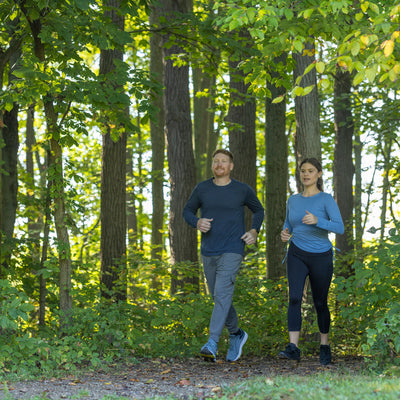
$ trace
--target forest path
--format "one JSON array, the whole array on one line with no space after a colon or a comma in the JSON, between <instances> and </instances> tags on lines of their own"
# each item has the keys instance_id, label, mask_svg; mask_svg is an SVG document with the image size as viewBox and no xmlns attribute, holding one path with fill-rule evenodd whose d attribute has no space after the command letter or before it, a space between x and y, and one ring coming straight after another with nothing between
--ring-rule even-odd
<instances>
[{"instance_id":1,"label":"forest path","mask_svg":"<svg viewBox=\"0 0 400 400\"><path fill-rule=\"evenodd\" d=\"M357 371L363 363L361 359L350 358L342 359L336 359L334 364L328 367L320 366L317 357L305 358L299 363L271 358L251 357L243 356L237 363L229 363L221 360L214 363L204 361L200 358L163 360L159 359L144 360L127 365L115 365L114 369L81 374L77 376L67 376L63 378L54 378L46 380L3 383L0 389L0 399L38 399L60 400L64 399L101 400L106 396L125 397L131 399L143 399L155 396L166 397L173 394L177 399L203 399L219 393L223 387L233 385L250 378L263 377L273 377L279 375L305 375L317 373L326 370L336 370Z\"/></svg>"}]
</instances>

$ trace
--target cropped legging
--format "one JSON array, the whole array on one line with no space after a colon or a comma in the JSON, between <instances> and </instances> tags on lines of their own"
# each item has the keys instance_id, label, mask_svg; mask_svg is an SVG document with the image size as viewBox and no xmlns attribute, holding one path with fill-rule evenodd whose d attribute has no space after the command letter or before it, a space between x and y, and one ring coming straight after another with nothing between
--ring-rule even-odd
<instances>
[{"instance_id":1,"label":"cropped legging","mask_svg":"<svg viewBox=\"0 0 400 400\"><path fill-rule=\"evenodd\" d=\"M287 273L289 288L288 325L289 331L300 331L302 322L301 309L301 305L306 277L309 276L313 299L317 314L318 327L321 333L325 334L329 332L330 324L330 314L327 302L328 293L333 273L333 253L331 248L328 252L318 253L311 253L300 249L291 243L289 247L287 259Z\"/></svg>"}]
</instances>

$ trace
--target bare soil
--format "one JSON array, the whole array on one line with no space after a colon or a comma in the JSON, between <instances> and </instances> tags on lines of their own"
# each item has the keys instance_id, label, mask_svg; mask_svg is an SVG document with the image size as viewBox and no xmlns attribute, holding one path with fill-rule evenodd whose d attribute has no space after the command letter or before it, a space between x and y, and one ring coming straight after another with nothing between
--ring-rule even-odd
<instances>
[{"instance_id":1,"label":"bare soil","mask_svg":"<svg viewBox=\"0 0 400 400\"><path fill-rule=\"evenodd\" d=\"M353 358L343 359L336 359L334 364L328 367L320 366L317 357L311 358L305 358L299 363L271 358L251 357L244 357L235 363L229 363L221 360L215 363L207 362L200 358L163 360L157 359L145 360L127 365L116 365L111 370L82 373L76 376L66 376L60 379L55 378L36 381L4 382L0 388L0 399L10 399L36 400L41 399L57 400L68 399L97 400L114 398L143 399L154 397L165 398L172 395L177 399L203 399L219 396L225 387L240 383L252 378L263 376L268 377L279 375L305 375L312 374L326 370L345 370L349 372L359 370L362 364L362 360Z\"/></svg>"}]
</instances>

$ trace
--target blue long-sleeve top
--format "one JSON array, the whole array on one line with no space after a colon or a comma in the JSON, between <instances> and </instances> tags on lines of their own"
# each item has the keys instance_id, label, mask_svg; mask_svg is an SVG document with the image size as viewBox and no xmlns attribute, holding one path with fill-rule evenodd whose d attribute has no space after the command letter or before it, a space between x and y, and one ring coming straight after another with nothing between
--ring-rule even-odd
<instances>
[{"instance_id":1,"label":"blue long-sleeve top","mask_svg":"<svg viewBox=\"0 0 400 400\"><path fill-rule=\"evenodd\" d=\"M224 253L233 253L244 254L245 242L240 238L245 232L244 210L246 205L253 212L251 228L259 231L263 221L264 215L264 209L257 197L253 189L248 185L234 179L228 184L223 186L219 186L214 183L213 177L198 184L193 190L183 210L183 216L186 222L196 229L199 218L196 214L200 208L201 218L212 218L211 229L206 233L201 233L201 254L205 256L211 256L220 255Z\"/></svg>"},{"instance_id":2,"label":"blue long-sleeve top","mask_svg":"<svg viewBox=\"0 0 400 400\"><path fill-rule=\"evenodd\" d=\"M288 228L292 236L291 241L302 250L314 253L319 253L327 251L333 247L328 237L329 232L340 234L344 234L344 227L340 211L335 201L331 195L325 192L321 192L313 196L309 197L304 197L301 193L290 196L287 203L286 218L283 229ZM302 218L306 215L306 210L315 216L319 219L316 225L308 225L302 222Z\"/></svg>"}]
</instances>

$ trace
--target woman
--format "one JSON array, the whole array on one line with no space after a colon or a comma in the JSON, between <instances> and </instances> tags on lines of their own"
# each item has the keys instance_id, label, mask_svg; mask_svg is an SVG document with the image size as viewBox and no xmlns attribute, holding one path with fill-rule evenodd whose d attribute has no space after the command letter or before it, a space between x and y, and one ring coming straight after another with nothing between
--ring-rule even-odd
<instances>
[{"instance_id":1,"label":"woman","mask_svg":"<svg viewBox=\"0 0 400 400\"><path fill-rule=\"evenodd\" d=\"M301 324L301 304L306 277L309 276L314 303L316 308L321 341L320 346L320 364L325 365L331 364L331 350L329 345L328 336L330 324L330 314L327 302L329 289L333 272L333 255L332 244L327 236L329 232L343 235L344 227L339 209L335 201L331 195L323 192L322 183L322 168L320 162L314 158L307 158L300 163L300 178L304 189L302 193L291 196L287 203L286 218L281 235L282 242L290 242L287 257L287 273L289 288L289 302L287 318L288 319L289 343L284 351L279 352L279 357L295 360L300 360L300 350L298 346Z\"/></svg>"}]
</instances>

